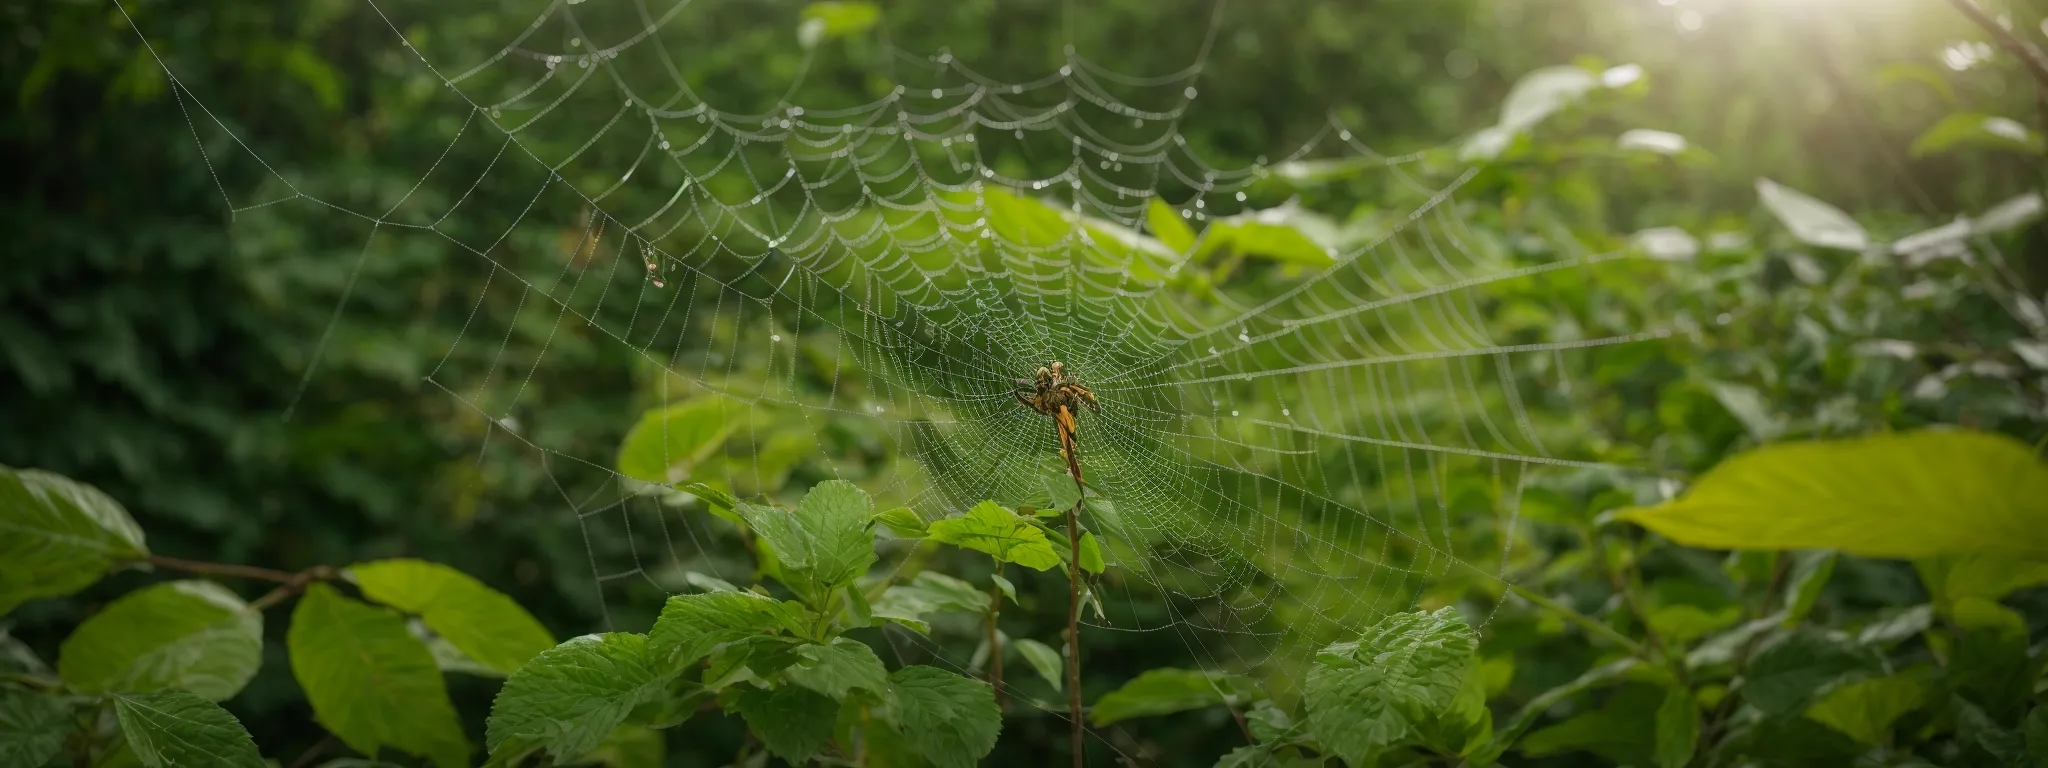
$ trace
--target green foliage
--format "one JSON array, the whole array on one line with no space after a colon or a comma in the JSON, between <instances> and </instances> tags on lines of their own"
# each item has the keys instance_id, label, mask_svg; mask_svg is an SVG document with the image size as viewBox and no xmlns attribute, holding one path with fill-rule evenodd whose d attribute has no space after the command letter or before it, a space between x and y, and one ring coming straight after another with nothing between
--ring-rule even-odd
<instances>
[{"instance_id":1,"label":"green foliage","mask_svg":"<svg viewBox=\"0 0 2048 768\"><path fill-rule=\"evenodd\" d=\"M690 479L694 468L720 447L742 422L728 417L729 402L719 398L705 397L686 401L660 409L647 411L628 433L620 447L616 463L619 473L642 482L675 485Z\"/></svg>"},{"instance_id":2,"label":"green foliage","mask_svg":"<svg viewBox=\"0 0 2048 768\"><path fill-rule=\"evenodd\" d=\"M1014 641L1013 645L1036 673L1056 691L1061 691L1064 687L1064 659L1061 652L1039 641L1027 638L1021 638ZM1101 720L1101 702L1099 700L1094 711L1090 717L1100 724Z\"/></svg>"},{"instance_id":3,"label":"green foliage","mask_svg":"<svg viewBox=\"0 0 2048 768\"><path fill-rule=\"evenodd\" d=\"M1778 444L1736 457L1716 467L1676 501L1622 516L1687 545L1714 548L1775 549L1829 548L1878 558L1995 553L2048 559L2048 509L2036 501L2048 497L2048 467L2023 444L2003 436L1961 431L1929 431L1851 440Z\"/></svg>"},{"instance_id":4,"label":"green foliage","mask_svg":"<svg viewBox=\"0 0 2048 768\"><path fill-rule=\"evenodd\" d=\"M907 666L890 675L895 701L895 714L907 744L938 768L962 768L973 765L994 748L1003 724L991 690L987 684L929 666Z\"/></svg>"},{"instance_id":5,"label":"green foliage","mask_svg":"<svg viewBox=\"0 0 2048 768\"><path fill-rule=\"evenodd\" d=\"M537 655L509 677L493 705L486 735L487 750L495 757L506 751L518 753L531 749L543 749L559 759L576 758L596 748L635 709L664 694L674 673L665 673L644 635L616 633L575 638Z\"/></svg>"},{"instance_id":6,"label":"green foliage","mask_svg":"<svg viewBox=\"0 0 2048 768\"><path fill-rule=\"evenodd\" d=\"M984 553L1001 563L1015 563L1041 572L1061 566L1063 559L1035 518L1018 515L993 501L984 501L968 510L964 515L935 521L928 526L928 534L933 540Z\"/></svg>"},{"instance_id":7,"label":"green foliage","mask_svg":"<svg viewBox=\"0 0 2048 768\"><path fill-rule=\"evenodd\" d=\"M398 559L356 564L349 568L349 576L369 599L420 617L427 627L486 669L507 675L541 651L553 646L555 641L543 626L508 596L488 588L474 578L446 566L413 559Z\"/></svg>"},{"instance_id":8,"label":"green foliage","mask_svg":"<svg viewBox=\"0 0 2048 768\"><path fill-rule=\"evenodd\" d=\"M1988 148L2038 157L2044 153L2044 142L2041 132L2009 118L1973 113L1954 113L1943 118L1913 140L1909 150L1915 157L1940 154L1962 147Z\"/></svg>"},{"instance_id":9,"label":"green foliage","mask_svg":"<svg viewBox=\"0 0 2048 768\"><path fill-rule=\"evenodd\" d=\"M1234 703L1244 700L1250 682L1241 677L1208 671L1170 668L1158 668L1147 671L1097 700L1088 714L1096 725L1109 725L1129 718L1161 715Z\"/></svg>"},{"instance_id":10,"label":"green foliage","mask_svg":"<svg viewBox=\"0 0 2048 768\"><path fill-rule=\"evenodd\" d=\"M7 614L26 599L70 594L93 583L122 561L147 555L141 530L121 505L95 488L40 470L18 470L0 466L0 533L0 561L9 565L0 571L0 615Z\"/></svg>"},{"instance_id":11,"label":"green foliage","mask_svg":"<svg viewBox=\"0 0 2048 768\"><path fill-rule=\"evenodd\" d=\"M213 701L228 700L243 688L256 673L262 662L262 616L229 590L210 582L192 580L161 583L123 596L79 626L63 643L57 667L64 682L81 693L127 692L140 693L175 687Z\"/></svg>"},{"instance_id":12,"label":"green foliage","mask_svg":"<svg viewBox=\"0 0 2048 768\"><path fill-rule=\"evenodd\" d=\"M348 598L324 583L311 585L294 610L286 641L292 669L313 709L315 719L354 750L373 757L385 746L430 759L443 768L465 764L469 746L462 732L439 669L428 649L407 631L403 618L394 611Z\"/></svg>"},{"instance_id":13,"label":"green foliage","mask_svg":"<svg viewBox=\"0 0 2048 768\"><path fill-rule=\"evenodd\" d=\"M1309 725L1329 748L1354 766L1368 765L1380 753L1417 735L1416 729L1447 711L1472 669L1478 638L1463 619L1447 608L1431 613L1397 613L1368 629L1359 640L1335 644L1320 652L1304 686Z\"/></svg>"},{"instance_id":14,"label":"green foliage","mask_svg":"<svg viewBox=\"0 0 2048 768\"><path fill-rule=\"evenodd\" d=\"M186 766L221 766L229 768L261 768L265 764L247 733L233 716L214 702L185 691L162 690L148 693L118 694L112 697L115 711L128 747L141 764L150 768L182 768Z\"/></svg>"},{"instance_id":15,"label":"green foliage","mask_svg":"<svg viewBox=\"0 0 2048 768\"><path fill-rule=\"evenodd\" d=\"M0 687L0 765L41 766L60 753L67 735L66 728L72 714L70 706L57 695L45 692Z\"/></svg>"}]
</instances>

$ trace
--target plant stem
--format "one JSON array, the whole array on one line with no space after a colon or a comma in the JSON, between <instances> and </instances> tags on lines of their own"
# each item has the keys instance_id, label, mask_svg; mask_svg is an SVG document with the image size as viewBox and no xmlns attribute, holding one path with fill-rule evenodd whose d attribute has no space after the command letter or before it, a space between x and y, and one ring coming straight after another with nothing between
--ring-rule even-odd
<instances>
[{"instance_id":1,"label":"plant stem","mask_svg":"<svg viewBox=\"0 0 2048 768\"><path fill-rule=\"evenodd\" d=\"M990 607L986 621L987 640L990 650L990 668L988 679L994 690L999 713L1007 710L1007 695L1003 682L1003 650L999 642L999 633L997 621L1003 596L999 586L995 586L993 578L990 590ZM1003 564L999 561L995 565L995 576L1002 576Z\"/></svg>"},{"instance_id":2,"label":"plant stem","mask_svg":"<svg viewBox=\"0 0 2048 768\"><path fill-rule=\"evenodd\" d=\"M295 596L313 581L335 579L339 573L331 567L322 565L309 568L296 574L291 574L285 582L249 604L248 609L259 612Z\"/></svg>"},{"instance_id":3,"label":"plant stem","mask_svg":"<svg viewBox=\"0 0 2048 768\"><path fill-rule=\"evenodd\" d=\"M1594 619L1518 585L1510 583L1508 587L1512 592L1546 609L1556 612L1564 618L1626 649L1632 654L1644 658L1648 658L1647 649L1642 645Z\"/></svg>"},{"instance_id":4,"label":"plant stem","mask_svg":"<svg viewBox=\"0 0 2048 768\"><path fill-rule=\"evenodd\" d=\"M1070 585L1070 595L1066 634L1067 658L1067 680L1072 761L1073 768L1084 768L1084 733L1080 671L1080 648L1078 630L1078 619L1081 607L1080 537L1079 512L1085 500L1079 500L1066 513L1070 551L1068 574ZM1080 478L1076 476L1076 484L1080 487Z\"/></svg>"},{"instance_id":5,"label":"plant stem","mask_svg":"<svg viewBox=\"0 0 2048 768\"><path fill-rule=\"evenodd\" d=\"M150 565L160 568L204 575L225 576L254 579L282 583L290 583L300 575L287 571L243 565L194 561L151 554L146 560Z\"/></svg>"},{"instance_id":6,"label":"plant stem","mask_svg":"<svg viewBox=\"0 0 2048 768\"><path fill-rule=\"evenodd\" d=\"M2022 63L2042 90L2048 90L2048 54L2003 26L1974 0L1947 0L1951 5L1988 33L1998 44Z\"/></svg>"}]
</instances>

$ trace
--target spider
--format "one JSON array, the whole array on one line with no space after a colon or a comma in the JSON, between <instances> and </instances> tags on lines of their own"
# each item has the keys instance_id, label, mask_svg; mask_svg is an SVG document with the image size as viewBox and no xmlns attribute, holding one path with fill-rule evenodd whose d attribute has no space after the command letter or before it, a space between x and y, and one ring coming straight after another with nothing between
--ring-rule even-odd
<instances>
[{"instance_id":1,"label":"spider","mask_svg":"<svg viewBox=\"0 0 2048 768\"><path fill-rule=\"evenodd\" d=\"M1078 485L1082 476L1076 453L1075 416L1079 406L1085 405L1091 412L1100 412L1096 395L1077 380L1067 376L1062 362L1054 361L1046 367L1039 367L1033 379L1015 379L1017 388L1012 392L1019 402L1037 412L1054 418L1061 446L1061 454Z\"/></svg>"}]
</instances>

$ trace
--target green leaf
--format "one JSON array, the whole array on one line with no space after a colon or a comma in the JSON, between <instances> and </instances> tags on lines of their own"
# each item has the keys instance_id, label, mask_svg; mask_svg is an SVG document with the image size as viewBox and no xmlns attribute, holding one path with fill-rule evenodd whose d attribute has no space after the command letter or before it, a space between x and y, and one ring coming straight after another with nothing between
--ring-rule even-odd
<instances>
[{"instance_id":1,"label":"green leaf","mask_svg":"<svg viewBox=\"0 0 2048 768\"><path fill-rule=\"evenodd\" d=\"M374 758L385 745L430 759L443 768L466 765L469 750L436 662L426 647L407 630L404 619L394 611L347 598L327 583L315 583L308 588L294 611L286 640L293 671L320 724L357 752Z\"/></svg>"},{"instance_id":2,"label":"green leaf","mask_svg":"<svg viewBox=\"0 0 2048 768\"><path fill-rule=\"evenodd\" d=\"M420 617L432 630L476 662L506 675L556 643L550 633L529 613L510 598L453 568L415 559L392 559L352 565L347 572L368 598Z\"/></svg>"},{"instance_id":3,"label":"green leaf","mask_svg":"<svg viewBox=\"0 0 2048 768\"><path fill-rule=\"evenodd\" d=\"M1102 696L1089 711L1090 719L1100 727L1131 718L1162 715L1216 706L1243 700L1256 691L1256 684L1245 678L1219 672L1174 668L1148 669L1118 689Z\"/></svg>"},{"instance_id":4,"label":"green leaf","mask_svg":"<svg viewBox=\"0 0 2048 768\"><path fill-rule=\"evenodd\" d=\"M1106 568L1099 544L1092 532L1083 532L1080 544L1080 565L1083 570L1092 574L1102 574Z\"/></svg>"},{"instance_id":5,"label":"green leaf","mask_svg":"<svg viewBox=\"0 0 2048 768\"><path fill-rule=\"evenodd\" d=\"M72 731L71 708L64 699L55 694L0 686L0 766L42 766L60 753L66 739Z\"/></svg>"},{"instance_id":6,"label":"green leaf","mask_svg":"<svg viewBox=\"0 0 2048 768\"><path fill-rule=\"evenodd\" d=\"M1298 268L1322 268L1334 263L1339 250L1353 239L1352 234L1329 219L1291 202L1285 205L1216 219L1207 229L1197 259L1219 250L1270 259Z\"/></svg>"},{"instance_id":7,"label":"green leaf","mask_svg":"<svg viewBox=\"0 0 2048 768\"><path fill-rule=\"evenodd\" d=\"M2011 556L1978 554L1946 556L1919 560L1915 565L1929 593L1938 603L1949 604L1972 597L1997 602L2016 590L2048 584L2048 562L2030 561Z\"/></svg>"},{"instance_id":8,"label":"green leaf","mask_svg":"<svg viewBox=\"0 0 2048 768\"><path fill-rule=\"evenodd\" d=\"M861 689L883 696L889 694L888 673L883 663L866 644L842 636L829 645L810 644L798 649L800 660L782 672L791 682L838 700L843 700L851 689Z\"/></svg>"},{"instance_id":9,"label":"green leaf","mask_svg":"<svg viewBox=\"0 0 2048 768\"><path fill-rule=\"evenodd\" d=\"M1452 608L1429 612L1393 613L1366 631L1359 641L1334 644L1321 652L1309 672L1304 691L1310 726L1330 749L1353 765L1366 765L1377 753L1410 736L1414 726L1442 713L1454 699L1474 665L1477 636Z\"/></svg>"},{"instance_id":10,"label":"green leaf","mask_svg":"<svg viewBox=\"0 0 2048 768\"><path fill-rule=\"evenodd\" d=\"M1875 746L1888 743L1891 727L1900 717L1923 706L1927 701L1931 686L1927 668L1921 667L1900 674L1849 683L1830 690L1805 711L1805 716L1828 726L1863 743Z\"/></svg>"},{"instance_id":11,"label":"green leaf","mask_svg":"<svg viewBox=\"0 0 2048 768\"><path fill-rule=\"evenodd\" d=\"M1812 629L1802 629L1790 633L1762 647L1744 671L1741 690L1745 700L1768 715L1791 715L1801 712L1827 688L1847 678L1880 670L1882 663L1874 652L1843 637Z\"/></svg>"},{"instance_id":12,"label":"green leaf","mask_svg":"<svg viewBox=\"0 0 2048 768\"><path fill-rule=\"evenodd\" d=\"M1956 602L1948 611L1955 630L1954 644L1945 677L1973 701L2003 722L2015 716L2030 692L2034 669L2029 658L2027 621L2018 612L1997 603L1977 598L1969 598Z\"/></svg>"},{"instance_id":13,"label":"green leaf","mask_svg":"<svg viewBox=\"0 0 2048 768\"><path fill-rule=\"evenodd\" d=\"M255 674L262 661L262 617L228 589L209 581L189 580L157 584L122 596L79 626L60 648L59 671L63 681L83 693L152 691L165 688L180 688L212 701L223 701L235 695Z\"/></svg>"},{"instance_id":14,"label":"green leaf","mask_svg":"<svg viewBox=\"0 0 2048 768\"><path fill-rule=\"evenodd\" d=\"M1045 532L1011 511L992 501L983 501L961 517L943 519L932 523L928 528L931 538L937 541L985 553L999 562L1014 563L1040 571L1045 571L1061 565L1061 559L1047 538Z\"/></svg>"},{"instance_id":15,"label":"green leaf","mask_svg":"<svg viewBox=\"0 0 2048 768\"><path fill-rule=\"evenodd\" d=\"M1535 723L1560 702L1595 688L1609 685L1624 679L1641 665L1635 658L1625 658L1618 661L1591 669L1569 683L1546 691L1532 699L1517 712L1492 740L1466 758L1466 764L1477 766L1491 765Z\"/></svg>"},{"instance_id":16,"label":"green leaf","mask_svg":"<svg viewBox=\"0 0 2048 768\"><path fill-rule=\"evenodd\" d=\"M620 448L617 463L618 473L643 482L670 485L678 484L688 480L694 467L717 450L740 424L726 415L728 403L719 397L703 397L648 411L628 433Z\"/></svg>"},{"instance_id":17,"label":"green leaf","mask_svg":"<svg viewBox=\"0 0 2048 768\"><path fill-rule=\"evenodd\" d=\"M1013 641L1013 645L1033 669L1057 691L1063 690L1064 661L1061 652L1041 642L1028 638ZM1096 707L1099 713L1100 702Z\"/></svg>"},{"instance_id":18,"label":"green leaf","mask_svg":"<svg viewBox=\"0 0 2048 768\"><path fill-rule=\"evenodd\" d=\"M1528 757L1541 757L1575 751L1591 752L1613 763L1623 765L1645 765L1657 761L1657 747L1659 702L1668 696L1659 687L1627 686L1610 695L1600 708L1578 713L1563 721L1532 733L1520 741L1520 751Z\"/></svg>"},{"instance_id":19,"label":"green leaf","mask_svg":"<svg viewBox=\"0 0 2048 768\"><path fill-rule=\"evenodd\" d=\"M1191 254L1197 235L1175 210L1162 199L1154 197L1147 203L1146 224L1152 236L1173 251L1184 254Z\"/></svg>"},{"instance_id":20,"label":"green leaf","mask_svg":"<svg viewBox=\"0 0 2048 768\"><path fill-rule=\"evenodd\" d=\"M880 9L875 3L853 0L826 0L808 4L803 10L798 32L799 43L805 48L812 48L824 40L835 39L861 33L876 24L880 18Z\"/></svg>"},{"instance_id":21,"label":"green leaf","mask_svg":"<svg viewBox=\"0 0 2048 768\"><path fill-rule=\"evenodd\" d=\"M796 686L784 686L776 689L746 688L735 697L733 704L750 729L772 753L793 764L801 764L824 747L831 737L839 705L831 698L809 689Z\"/></svg>"},{"instance_id":22,"label":"green leaf","mask_svg":"<svg viewBox=\"0 0 2048 768\"><path fill-rule=\"evenodd\" d=\"M803 636L812 620L810 612L794 601L782 601L749 592L714 592L670 597L647 637L651 657L661 668L680 670L704 657L716 647L752 636L780 631Z\"/></svg>"},{"instance_id":23,"label":"green leaf","mask_svg":"<svg viewBox=\"0 0 2048 768\"><path fill-rule=\"evenodd\" d=\"M929 666L916 665L901 668L890 677L896 700L894 712L907 744L938 768L969 768L993 750L1003 723L989 684Z\"/></svg>"},{"instance_id":24,"label":"green leaf","mask_svg":"<svg viewBox=\"0 0 2048 768\"><path fill-rule=\"evenodd\" d=\"M1915 138L1908 151L1915 158L1945 153L1960 147L1993 149L2039 157L2044 153L2044 142L2042 134L2013 119L1978 113L1955 113L1948 115Z\"/></svg>"},{"instance_id":25,"label":"green leaf","mask_svg":"<svg viewBox=\"0 0 2048 768\"><path fill-rule=\"evenodd\" d=\"M1467 755L1484 745L1491 735L1493 722L1491 710L1485 705L1489 683L1489 672L1503 668L1499 663L1481 663L1465 676L1457 694L1449 705L1436 715L1415 724L1423 743L1439 753L1451 755ZM1513 661L1502 659L1510 666Z\"/></svg>"},{"instance_id":26,"label":"green leaf","mask_svg":"<svg viewBox=\"0 0 2048 768\"><path fill-rule=\"evenodd\" d=\"M1833 551L1802 551L1794 555L1787 590L1789 600L1784 612L1788 624L1802 621L1809 614L1831 575L1837 558Z\"/></svg>"},{"instance_id":27,"label":"green leaf","mask_svg":"<svg viewBox=\"0 0 2048 768\"><path fill-rule=\"evenodd\" d=\"M2042 704L2034 707L2022 723L2021 729L2028 753L2036 765L2048 765L2048 704Z\"/></svg>"},{"instance_id":28,"label":"green leaf","mask_svg":"<svg viewBox=\"0 0 2048 768\"><path fill-rule=\"evenodd\" d=\"M991 573L991 580L993 584L1001 594L1013 603L1017 602L1017 592L1014 584L1000 573Z\"/></svg>"},{"instance_id":29,"label":"green leaf","mask_svg":"<svg viewBox=\"0 0 2048 768\"><path fill-rule=\"evenodd\" d=\"M1755 184L1761 203L1801 242L1819 247L1855 251L1866 250L1872 243L1866 231L1846 213L1822 201L1764 178L1757 178Z\"/></svg>"},{"instance_id":30,"label":"green leaf","mask_svg":"<svg viewBox=\"0 0 2048 768\"><path fill-rule=\"evenodd\" d=\"M692 482L681 485L679 489L706 502L710 506L729 511L736 510L739 503L730 493L705 484Z\"/></svg>"},{"instance_id":31,"label":"green leaf","mask_svg":"<svg viewBox=\"0 0 2048 768\"><path fill-rule=\"evenodd\" d=\"M248 733L234 716L213 702L189 692L177 690L164 690L148 693L115 695L113 701L117 718L127 744L141 764L150 768L264 768L265 763Z\"/></svg>"},{"instance_id":32,"label":"green leaf","mask_svg":"<svg viewBox=\"0 0 2048 768\"><path fill-rule=\"evenodd\" d=\"M595 748L582 756L582 764L604 766L608 768L661 768L665 755L665 738L659 731L646 727L627 724L618 727Z\"/></svg>"},{"instance_id":33,"label":"green leaf","mask_svg":"<svg viewBox=\"0 0 2048 768\"><path fill-rule=\"evenodd\" d=\"M95 488L52 473L0 467L0 561L8 565L0 570L0 615L5 615L25 600L70 594L95 582L117 564L147 556L142 532L120 504Z\"/></svg>"},{"instance_id":34,"label":"green leaf","mask_svg":"<svg viewBox=\"0 0 2048 768\"><path fill-rule=\"evenodd\" d=\"M638 706L661 698L673 673L663 673L650 655L648 638L636 634L614 633L578 637L541 653L509 677L495 699L486 729L486 743L492 755L521 747L542 747L558 759L571 759L595 749Z\"/></svg>"},{"instance_id":35,"label":"green leaf","mask_svg":"<svg viewBox=\"0 0 2048 768\"><path fill-rule=\"evenodd\" d=\"M817 484L802 499L796 513L800 525L809 537L815 561L811 566L816 581L827 589L843 585L866 573L877 558L874 551L875 537L869 525L873 504L867 493L851 483L839 479Z\"/></svg>"},{"instance_id":36,"label":"green leaf","mask_svg":"<svg viewBox=\"0 0 2048 768\"><path fill-rule=\"evenodd\" d=\"M1699 709L1691 690L1685 687L1669 687L1656 713L1655 728L1655 757L1659 768L1683 768L1690 763L1697 749L1701 723Z\"/></svg>"},{"instance_id":37,"label":"green leaf","mask_svg":"<svg viewBox=\"0 0 2048 768\"><path fill-rule=\"evenodd\" d=\"M904 506L875 514L874 519L902 538L912 539L925 537L927 530L927 523L914 511Z\"/></svg>"},{"instance_id":38,"label":"green leaf","mask_svg":"<svg viewBox=\"0 0 2048 768\"><path fill-rule=\"evenodd\" d=\"M2048 496L2048 469L2024 443L2000 435L1960 431L1923 431L1850 440L1782 443L1753 450L1723 461L1679 499L1653 508L1628 510L1621 516L1688 546L1718 549L1835 549L1862 556L1901 557L1993 553L2048 560L2048 506L2037 501Z\"/></svg>"}]
</instances>

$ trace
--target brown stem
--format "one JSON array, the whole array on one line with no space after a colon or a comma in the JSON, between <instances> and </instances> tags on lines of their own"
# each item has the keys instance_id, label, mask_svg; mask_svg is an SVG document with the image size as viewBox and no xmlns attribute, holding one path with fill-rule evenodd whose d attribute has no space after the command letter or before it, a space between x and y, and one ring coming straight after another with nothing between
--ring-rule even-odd
<instances>
[{"instance_id":1,"label":"brown stem","mask_svg":"<svg viewBox=\"0 0 2048 768\"><path fill-rule=\"evenodd\" d=\"M2021 61L2042 90L2048 90L2048 54L2002 25L1974 0L1948 0L1950 4L1977 25L1987 31L1998 45Z\"/></svg>"},{"instance_id":2,"label":"brown stem","mask_svg":"<svg viewBox=\"0 0 2048 768\"><path fill-rule=\"evenodd\" d=\"M331 567L322 565L313 567L289 576L285 582L249 604L249 611L261 611L274 606L300 593L313 581L338 578L338 572Z\"/></svg>"},{"instance_id":3,"label":"brown stem","mask_svg":"<svg viewBox=\"0 0 2048 768\"><path fill-rule=\"evenodd\" d=\"M1084 768L1084 731L1081 687L1080 682L1080 648L1078 630L1078 619L1081 607L1080 541L1081 533L1078 523L1082 501L1077 500L1076 504L1066 512L1066 519L1070 549L1068 575L1070 583L1070 597L1066 632L1067 660L1067 680L1072 761L1073 768ZM1080 480L1077 474L1075 480L1079 488Z\"/></svg>"},{"instance_id":4,"label":"brown stem","mask_svg":"<svg viewBox=\"0 0 2048 768\"><path fill-rule=\"evenodd\" d=\"M1000 713L1007 710L1007 695L1003 681L1003 650L999 642L998 619L1002 598L1000 587L992 583L990 589L991 604L986 621L986 630L991 662L988 680L993 688ZM995 576L1002 577L1002 564L997 562Z\"/></svg>"},{"instance_id":5,"label":"brown stem","mask_svg":"<svg viewBox=\"0 0 2048 768\"><path fill-rule=\"evenodd\" d=\"M336 740L332 733L328 733L320 740L308 748L292 762L290 768L307 768L315 763L317 759L333 747Z\"/></svg>"},{"instance_id":6,"label":"brown stem","mask_svg":"<svg viewBox=\"0 0 2048 768\"><path fill-rule=\"evenodd\" d=\"M150 554L145 561L155 567L197 574L245 578L283 583L289 583L299 575L287 571L243 565L195 561Z\"/></svg>"}]
</instances>

